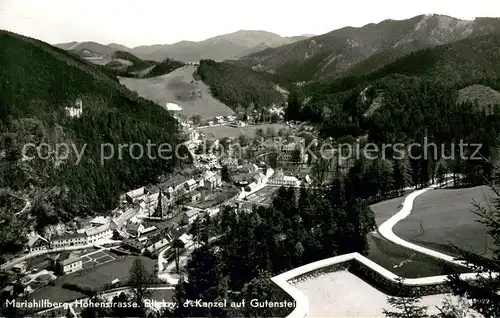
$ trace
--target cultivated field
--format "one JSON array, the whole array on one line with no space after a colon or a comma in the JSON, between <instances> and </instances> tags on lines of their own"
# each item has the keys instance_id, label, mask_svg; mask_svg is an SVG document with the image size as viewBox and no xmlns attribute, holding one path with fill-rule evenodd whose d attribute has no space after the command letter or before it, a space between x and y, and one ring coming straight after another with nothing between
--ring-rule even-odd
<instances>
[{"instance_id":1,"label":"cultivated field","mask_svg":"<svg viewBox=\"0 0 500 318\"><path fill-rule=\"evenodd\" d=\"M199 115L203 118L212 118L216 116L226 116L234 113L229 107L211 96L209 89L202 81L196 81L193 77L193 73L197 68L194 66L188 65L163 76L145 79L125 78L119 78L120 83L129 89L136 92L143 97L157 103L162 106L165 106L167 102L177 103L183 110L179 113L188 117L195 115Z\"/></svg>"},{"instance_id":2,"label":"cultivated field","mask_svg":"<svg viewBox=\"0 0 500 318\"><path fill-rule=\"evenodd\" d=\"M226 137L231 137L236 138L241 135L245 135L250 138L254 138L255 134L258 129L262 129L265 134L269 126L275 131L276 135L281 128L287 128L287 126L283 124L276 124L270 124L252 125L241 127L223 126L219 126L200 128L199 131L205 134L207 139L218 139Z\"/></svg>"},{"instance_id":3,"label":"cultivated field","mask_svg":"<svg viewBox=\"0 0 500 318\"><path fill-rule=\"evenodd\" d=\"M473 199L484 206L488 204L492 191L485 186L461 189L450 189L430 190L416 198L411 214L394 226L394 233L404 239L426 247L450 254L457 253L451 248L452 244L464 249L489 257L493 254L487 249L493 242L492 238L487 236L485 226L477 222L478 217L473 212ZM393 207L389 203L386 207Z\"/></svg>"}]
</instances>

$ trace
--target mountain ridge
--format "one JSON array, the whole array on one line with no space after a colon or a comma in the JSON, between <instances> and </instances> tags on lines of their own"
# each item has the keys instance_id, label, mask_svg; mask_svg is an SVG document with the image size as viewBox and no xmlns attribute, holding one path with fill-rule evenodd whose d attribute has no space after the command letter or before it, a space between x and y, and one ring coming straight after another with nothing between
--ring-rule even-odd
<instances>
[{"instance_id":1,"label":"mountain ridge","mask_svg":"<svg viewBox=\"0 0 500 318\"><path fill-rule=\"evenodd\" d=\"M379 61L378 68L395 60L400 57L412 52L429 47L461 40L465 38L500 32L500 18L476 18L472 20L463 20L439 14L425 14L402 20L395 20L387 19L377 24L373 23L367 24L361 27L346 27L279 47L266 49L252 54L230 63L253 68L272 73L278 73L291 80L298 81L307 81L330 76L337 77L347 74L351 68L377 54L382 54L388 50L393 50L393 54L387 56Z\"/></svg>"},{"instance_id":2,"label":"mountain ridge","mask_svg":"<svg viewBox=\"0 0 500 318\"><path fill-rule=\"evenodd\" d=\"M116 50L129 52L145 60L163 61L166 57L186 62L192 62L204 59L222 60L241 57L246 55L268 47L274 47L305 39L308 35L304 35L289 37L283 37L275 33L258 30L238 30L238 31L226 34L216 36L200 41L187 41L185 40L170 44L164 44L142 45L131 48L121 44L115 43L110 43L101 47L96 46L96 42L91 41L81 42L74 42L55 44L58 48L67 49L73 44L80 50L86 49L90 51L95 50L97 54L108 56L114 52L108 52Z\"/></svg>"}]
</instances>

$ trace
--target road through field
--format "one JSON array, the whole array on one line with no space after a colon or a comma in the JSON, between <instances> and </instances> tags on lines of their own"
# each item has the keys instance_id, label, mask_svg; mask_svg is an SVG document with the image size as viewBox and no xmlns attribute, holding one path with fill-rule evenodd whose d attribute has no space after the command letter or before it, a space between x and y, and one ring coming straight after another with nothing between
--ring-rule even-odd
<instances>
[{"instance_id":1,"label":"road through field","mask_svg":"<svg viewBox=\"0 0 500 318\"><path fill-rule=\"evenodd\" d=\"M423 254L428 255L459 266L466 266L464 262L455 260L455 257L439 252L414 244L406 241L394 234L393 227L400 221L406 218L411 213L415 199L422 194L429 190L438 187L435 185L430 186L430 187L413 192L407 196L403 203L403 207L396 214L379 226L378 230L381 235L394 243Z\"/></svg>"}]
</instances>

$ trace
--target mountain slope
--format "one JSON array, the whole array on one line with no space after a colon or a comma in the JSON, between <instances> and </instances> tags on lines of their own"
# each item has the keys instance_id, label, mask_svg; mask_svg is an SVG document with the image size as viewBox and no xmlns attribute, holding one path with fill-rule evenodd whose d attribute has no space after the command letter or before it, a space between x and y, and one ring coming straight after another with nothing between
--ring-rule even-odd
<instances>
[{"instance_id":1,"label":"mountain slope","mask_svg":"<svg viewBox=\"0 0 500 318\"><path fill-rule=\"evenodd\" d=\"M176 144L177 122L159 106L138 97L118 83L117 79L104 74L99 67L85 62L59 49L42 42L5 31L0 32L0 109L0 188L29 199L33 205L29 212L40 231L45 225L55 223L61 220L68 221L75 217L105 212L116 207L119 196L123 191L144 183L156 175L173 169L174 160L152 160L146 156L134 160L126 150L120 160L116 154L109 156L109 160L101 161L104 155L111 155L111 149L119 144L137 143L145 145L149 139L154 143L167 143ZM9 228L16 226L16 222L23 222L22 230L10 237L11 241L0 241L0 250L2 254L17 247L12 242L22 243L24 232L29 230L29 218L11 218L16 211L8 207L1 206L0 216ZM82 155L78 157L74 151L60 153L39 149L42 156L37 156L34 147L23 153L23 148L28 142L37 146L46 142L54 151L57 145L66 145L71 149L78 149ZM82 102L82 115L78 118L69 118L64 107L72 107L79 98Z\"/></svg>"},{"instance_id":2,"label":"mountain slope","mask_svg":"<svg viewBox=\"0 0 500 318\"><path fill-rule=\"evenodd\" d=\"M76 53L82 57L96 57L94 56L110 57L117 49L95 42L89 41L85 42L76 43L76 41L74 45L68 47L67 44L56 44L55 46L66 50L70 50Z\"/></svg>"},{"instance_id":3,"label":"mountain slope","mask_svg":"<svg viewBox=\"0 0 500 318\"><path fill-rule=\"evenodd\" d=\"M150 47L144 46L131 49L131 52L142 58L159 61L167 57L187 62L198 61L202 59L210 59L218 61L239 57L252 52L254 48L265 49L263 48L274 47L290 43L305 37L294 37L292 38L282 37L274 33L263 31L257 31L241 30L233 33L218 36L199 42L184 41L169 45L155 45Z\"/></svg>"},{"instance_id":4,"label":"mountain slope","mask_svg":"<svg viewBox=\"0 0 500 318\"><path fill-rule=\"evenodd\" d=\"M216 62L212 60L201 60L197 72L203 82L207 84L210 88L211 94L225 104L229 106L234 110L241 108L253 108L257 109L268 108L273 104L280 105L287 101L283 94L276 89L278 82L272 75L253 71L250 69L240 67L225 63Z\"/></svg>"},{"instance_id":5,"label":"mountain slope","mask_svg":"<svg viewBox=\"0 0 500 318\"><path fill-rule=\"evenodd\" d=\"M500 105L500 92L497 91L487 86L475 84L464 88L458 91L458 95L457 102L460 103L472 102L473 103L477 102L478 106L486 110L488 106Z\"/></svg>"},{"instance_id":6,"label":"mountain slope","mask_svg":"<svg viewBox=\"0 0 500 318\"><path fill-rule=\"evenodd\" d=\"M470 21L466 21L440 15L420 15L410 19L398 21L392 20L386 20L377 24L369 24L359 28L348 27L333 31L329 33L275 48L270 48L231 62L242 66L253 67L270 72L281 74L291 80L298 81L306 81L327 76L340 76L359 63L370 57L388 50L393 50L371 63L376 64L365 68L371 71L391 62L407 53L417 50L463 39L467 37L477 36L500 31L500 19L480 18ZM363 66L360 71L365 71Z\"/></svg>"},{"instance_id":7,"label":"mountain slope","mask_svg":"<svg viewBox=\"0 0 500 318\"><path fill-rule=\"evenodd\" d=\"M500 34L494 34L472 38L468 38L460 41L425 49L411 53L383 67L368 76L368 78L381 78L388 75L397 73L416 76L430 76L444 81L457 82L462 82L484 78L491 78L500 77Z\"/></svg>"},{"instance_id":8,"label":"mountain slope","mask_svg":"<svg viewBox=\"0 0 500 318\"><path fill-rule=\"evenodd\" d=\"M387 98L391 99L394 108L400 98L399 112L406 108L402 100L408 98L408 89L418 92L416 100L411 102L416 106L420 103L421 107L433 107L439 109L452 100L468 111L475 111L479 109L490 111L491 107L499 104L500 72L500 33L466 39L413 52L371 73L360 76L353 76L314 82L302 87L297 87L291 92L288 102L287 115L289 119L309 120L326 124L325 130L336 137L345 136L346 132L354 137L366 133L358 128L375 113L377 120L387 122L388 114L380 116L380 112L386 112ZM438 95L442 95L442 100L430 103L425 97L425 90L432 91ZM378 133L383 135L389 133L380 128ZM359 122L353 121L354 116L359 118ZM474 107L476 100L479 107ZM329 118L327 124L325 118Z\"/></svg>"}]
</instances>

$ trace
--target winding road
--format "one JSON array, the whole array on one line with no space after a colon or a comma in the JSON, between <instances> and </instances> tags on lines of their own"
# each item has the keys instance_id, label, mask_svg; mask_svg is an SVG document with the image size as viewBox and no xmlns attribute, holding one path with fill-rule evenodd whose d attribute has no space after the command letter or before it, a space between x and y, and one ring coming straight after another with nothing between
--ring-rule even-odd
<instances>
[{"instance_id":1,"label":"winding road","mask_svg":"<svg viewBox=\"0 0 500 318\"><path fill-rule=\"evenodd\" d=\"M393 229L396 224L410 215L413 207L414 201L416 198L429 190L437 188L437 185L432 185L428 187L411 193L405 198L402 207L396 214L379 226L378 231L383 237L396 244L417 252L457 265L468 267L466 263L461 261L456 260L456 258L452 256L423 247L406 241L394 234Z\"/></svg>"}]
</instances>

